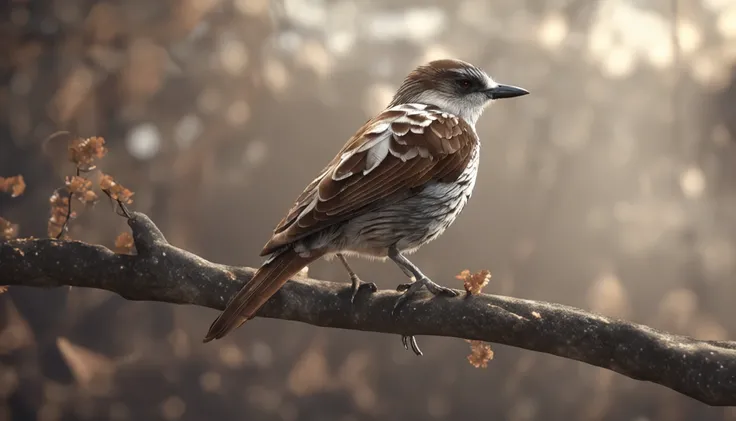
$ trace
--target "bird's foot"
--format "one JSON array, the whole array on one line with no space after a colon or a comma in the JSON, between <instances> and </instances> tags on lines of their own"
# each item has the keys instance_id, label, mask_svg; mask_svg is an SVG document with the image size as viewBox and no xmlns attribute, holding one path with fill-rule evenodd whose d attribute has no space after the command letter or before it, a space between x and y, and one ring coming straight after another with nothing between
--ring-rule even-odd
<instances>
[{"instance_id":1,"label":"bird's foot","mask_svg":"<svg viewBox=\"0 0 736 421\"><path fill-rule=\"evenodd\" d=\"M363 282L356 274L350 277L352 282L350 299L351 304L354 303L355 299L357 295L361 290L368 289L371 293L375 293L378 289L376 284L372 282Z\"/></svg>"},{"instance_id":2,"label":"bird's foot","mask_svg":"<svg viewBox=\"0 0 736 421\"><path fill-rule=\"evenodd\" d=\"M392 312L392 316L395 316L398 310L414 295L415 295L422 286L426 286L429 291L434 295L439 295L451 297L459 296L459 293L451 289L439 285L430 280L429 278L424 277L414 282L405 284L401 284L397 287L397 291L404 292L395 304ZM411 346L411 350L418 356L424 355L418 346L415 336L411 335L402 335L402 344L407 351Z\"/></svg>"},{"instance_id":3,"label":"bird's foot","mask_svg":"<svg viewBox=\"0 0 736 421\"><path fill-rule=\"evenodd\" d=\"M418 356L422 356L423 354L421 350L419 349L415 336L411 335L402 335L401 340L402 338L402 343L405 349L409 351L409 346L411 346L411 350Z\"/></svg>"},{"instance_id":4,"label":"bird's foot","mask_svg":"<svg viewBox=\"0 0 736 421\"><path fill-rule=\"evenodd\" d=\"M392 315L395 315L398 310L424 286L435 296L442 295L440 296L454 297L460 295L457 291L437 284L426 277L424 277L412 283L401 284L397 287L397 291L404 292L397 300L392 311Z\"/></svg>"}]
</instances>

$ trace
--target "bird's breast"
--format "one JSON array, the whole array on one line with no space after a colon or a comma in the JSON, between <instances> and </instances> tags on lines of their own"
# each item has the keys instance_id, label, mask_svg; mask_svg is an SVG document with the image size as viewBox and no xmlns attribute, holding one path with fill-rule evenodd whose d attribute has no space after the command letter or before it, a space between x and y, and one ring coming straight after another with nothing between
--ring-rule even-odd
<instances>
[{"instance_id":1,"label":"bird's breast","mask_svg":"<svg viewBox=\"0 0 736 421\"><path fill-rule=\"evenodd\" d=\"M348 221L340 230L341 243L347 249L366 254L380 255L389 247L396 244L400 250L410 252L440 236L456 219L467 203L473 191L478 167L478 157L476 151L466 168L457 179L449 182L431 181L417 190L416 194L367 213Z\"/></svg>"},{"instance_id":2,"label":"bird's breast","mask_svg":"<svg viewBox=\"0 0 736 421\"><path fill-rule=\"evenodd\" d=\"M456 180L449 182L443 182L433 181L428 183L415 198L423 205L427 205L429 211L440 212L440 209L446 213L445 217L454 219L464 207L471 196L474 188L477 175L478 165L477 153L472 158L465 169Z\"/></svg>"}]
</instances>

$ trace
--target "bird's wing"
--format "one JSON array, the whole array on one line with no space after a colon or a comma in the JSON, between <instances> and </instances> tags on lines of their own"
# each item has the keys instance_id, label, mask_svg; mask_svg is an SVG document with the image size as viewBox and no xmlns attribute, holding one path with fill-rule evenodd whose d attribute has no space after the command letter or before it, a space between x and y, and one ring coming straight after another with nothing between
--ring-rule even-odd
<instances>
[{"instance_id":1,"label":"bird's wing","mask_svg":"<svg viewBox=\"0 0 736 421\"><path fill-rule=\"evenodd\" d=\"M386 110L366 123L349 141L318 177L309 184L276 228L270 241L265 245L261 255L267 255L279 248L335 224L362 214L393 199L398 200L403 194L410 195L417 188L432 180L451 182L458 178L466 167L473 151L478 145L477 135L471 126L464 120L433 107L420 104L404 104Z\"/></svg>"}]
</instances>

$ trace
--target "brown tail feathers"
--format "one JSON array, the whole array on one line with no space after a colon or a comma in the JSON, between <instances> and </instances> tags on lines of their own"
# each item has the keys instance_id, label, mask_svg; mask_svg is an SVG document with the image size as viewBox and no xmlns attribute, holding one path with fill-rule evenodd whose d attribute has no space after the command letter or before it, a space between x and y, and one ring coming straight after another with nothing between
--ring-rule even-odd
<instances>
[{"instance_id":1,"label":"brown tail feathers","mask_svg":"<svg viewBox=\"0 0 736 421\"><path fill-rule=\"evenodd\" d=\"M313 252L311 257L302 257L297 253L290 249L277 256L272 260L260 267L249 282L234 296L220 315L212 324L203 342L208 342L214 339L220 339L250 319L254 317L256 313L268 300L275 293L293 276L308 264L321 257L321 254Z\"/></svg>"}]
</instances>

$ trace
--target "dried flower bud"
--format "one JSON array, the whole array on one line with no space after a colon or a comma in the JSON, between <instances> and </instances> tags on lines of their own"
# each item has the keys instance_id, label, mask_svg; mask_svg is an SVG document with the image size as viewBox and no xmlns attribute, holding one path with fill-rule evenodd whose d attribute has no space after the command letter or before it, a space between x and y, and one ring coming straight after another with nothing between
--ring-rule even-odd
<instances>
[{"instance_id":1,"label":"dried flower bud","mask_svg":"<svg viewBox=\"0 0 736 421\"><path fill-rule=\"evenodd\" d=\"M102 137L91 137L86 139L78 138L71 141L68 148L69 156L70 161L74 163L80 171L90 171L95 169L94 161L96 159L104 157L108 150L104 147L105 142Z\"/></svg>"},{"instance_id":2,"label":"dried flower bud","mask_svg":"<svg viewBox=\"0 0 736 421\"><path fill-rule=\"evenodd\" d=\"M5 192L10 192L12 197L17 197L23 194L25 190L26 186L24 179L22 175L19 175L11 177L0 177L0 191Z\"/></svg>"},{"instance_id":3,"label":"dried flower bud","mask_svg":"<svg viewBox=\"0 0 736 421\"><path fill-rule=\"evenodd\" d=\"M100 180L99 184L101 189L109 194L112 199L117 200L123 203L128 204L132 203L132 197L134 193L130 190L119 184L114 180L112 176L103 174Z\"/></svg>"},{"instance_id":4,"label":"dried flower bud","mask_svg":"<svg viewBox=\"0 0 736 421\"><path fill-rule=\"evenodd\" d=\"M116 251L121 254L132 254L134 247L134 241L132 235L126 231L121 233L116 237L115 244Z\"/></svg>"},{"instance_id":5,"label":"dried flower bud","mask_svg":"<svg viewBox=\"0 0 736 421\"><path fill-rule=\"evenodd\" d=\"M491 275L488 270L482 270L472 275L469 270L464 270L456 276L456 279L462 280L466 291L468 294L475 295L480 294L482 290L488 283L490 279Z\"/></svg>"},{"instance_id":6,"label":"dried flower bud","mask_svg":"<svg viewBox=\"0 0 736 421\"><path fill-rule=\"evenodd\" d=\"M486 368L489 361L493 359L494 354L489 344L482 341L474 340L467 340L471 347L471 354L467 358L470 364L477 368Z\"/></svg>"}]
</instances>

